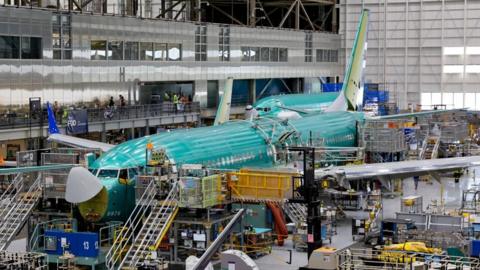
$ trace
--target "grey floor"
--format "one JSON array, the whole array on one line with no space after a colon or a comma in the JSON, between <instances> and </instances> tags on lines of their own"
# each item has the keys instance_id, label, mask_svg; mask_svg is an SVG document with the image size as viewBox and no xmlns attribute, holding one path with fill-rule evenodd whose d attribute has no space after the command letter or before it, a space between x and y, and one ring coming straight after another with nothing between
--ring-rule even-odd
<instances>
[{"instance_id":1,"label":"grey floor","mask_svg":"<svg viewBox=\"0 0 480 270\"><path fill-rule=\"evenodd\" d=\"M298 252L294 250L290 239L285 242L285 247L280 247L274 246L272 254L257 259L256 262L260 269L291 270L296 269L307 264L307 256L306 252ZM445 207L447 210L458 209L461 205L462 191L476 185L480 185L480 168L477 168L478 173L471 169L468 173L463 176L459 183L455 183L453 178L442 178L442 182L444 186L444 193ZM423 196L423 205L424 211L433 200L440 200L441 194L441 184L434 180L429 183L421 181L419 183L418 190L415 190L413 180L410 178L403 180L403 196L414 195L419 195ZM339 249L346 247L353 244L351 230L351 217L365 214L365 212L347 212L347 219L339 222L337 229L337 235L333 237L332 244L328 245ZM383 218L394 218L396 212L400 212L400 201L401 195L391 199L383 198ZM288 264L289 254L288 250L292 250L292 264Z\"/></svg>"}]
</instances>

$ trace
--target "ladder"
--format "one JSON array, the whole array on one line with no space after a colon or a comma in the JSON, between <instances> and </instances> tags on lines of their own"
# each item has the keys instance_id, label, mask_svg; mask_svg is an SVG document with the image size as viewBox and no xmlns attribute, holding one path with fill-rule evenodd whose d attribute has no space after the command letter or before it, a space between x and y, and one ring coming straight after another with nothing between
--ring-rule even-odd
<instances>
[{"instance_id":1,"label":"ladder","mask_svg":"<svg viewBox=\"0 0 480 270\"><path fill-rule=\"evenodd\" d=\"M307 212L306 206L304 204L300 203L286 203L284 208L285 212L287 215L292 221L293 222L297 224L304 223L306 222Z\"/></svg>"},{"instance_id":2,"label":"ladder","mask_svg":"<svg viewBox=\"0 0 480 270\"><path fill-rule=\"evenodd\" d=\"M39 173L33 184L29 186L27 192L22 192L26 186L23 174L18 174L14 180L6 190L0 197L1 206L0 215L0 250L5 250L23 226L31 213L33 209L38 202L42 195L42 175Z\"/></svg>"},{"instance_id":3,"label":"ladder","mask_svg":"<svg viewBox=\"0 0 480 270\"><path fill-rule=\"evenodd\" d=\"M114 270L121 261L128 250L135 237L135 232L138 232L142 225L142 220L147 216L151 209L155 206L156 202L155 197L157 193L155 181L152 180L147 186L140 199L138 200L134 209L122 228L115 233L115 239L112 245L106 255L106 263L107 269Z\"/></svg>"},{"instance_id":4,"label":"ladder","mask_svg":"<svg viewBox=\"0 0 480 270\"><path fill-rule=\"evenodd\" d=\"M440 142L440 137L438 136L428 136L425 140L423 144L422 150L420 154L420 158L423 159L434 159L438 157L438 153Z\"/></svg>"},{"instance_id":5,"label":"ladder","mask_svg":"<svg viewBox=\"0 0 480 270\"><path fill-rule=\"evenodd\" d=\"M166 199L162 201L154 201L154 205L151 210L139 232L135 237L131 245L125 254L120 264L118 269L122 269L122 267L131 268L135 269L136 265L144 259L148 259L151 252L150 248L156 249L168 231L178 211L178 194L177 183L174 183Z\"/></svg>"}]
</instances>

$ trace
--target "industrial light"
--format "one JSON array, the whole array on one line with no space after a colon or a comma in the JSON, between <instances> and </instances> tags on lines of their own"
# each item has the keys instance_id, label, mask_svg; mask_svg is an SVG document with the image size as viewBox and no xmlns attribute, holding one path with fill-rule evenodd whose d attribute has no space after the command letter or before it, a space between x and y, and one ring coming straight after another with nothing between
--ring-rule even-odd
<instances>
[{"instance_id":1,"label":"industrial light","mask_svg":"<svg viewBox=\"0 0 480 270\"><path fill-rule=\"evenodd\" d=\"M444 65L443 69L443 73L463 73L464 69L464 66L462 65Z\"/></svg>"},{"instance_id":2,"label":"industrial light","mask_svg":"<svg viewBox=\"0 0 480 270\"><path fill-rule=\"evenodd\" d=\"M465 72L468 73L480 73L480 65L466 65Z\"/></svg>"},{"instance_id":3,"label":"industrial light","mask_svg":"<svg viewBox=\"0 0 480 270\"><path fill-rule=\"evenodd\" d=\"M466 47L466 54L469 55L480 55L480 47Z\"/></svg>"},{"instance_id":4,"label":"industrial light","mask_svg":"<svg viewBox=\"0 0 480 270\"><path fill-rule=\"evenodd\" d=\"M443 50L443 54L446 55L463 55L464 53L464 47L444 47Z\"/></svg>"}]
</instances>

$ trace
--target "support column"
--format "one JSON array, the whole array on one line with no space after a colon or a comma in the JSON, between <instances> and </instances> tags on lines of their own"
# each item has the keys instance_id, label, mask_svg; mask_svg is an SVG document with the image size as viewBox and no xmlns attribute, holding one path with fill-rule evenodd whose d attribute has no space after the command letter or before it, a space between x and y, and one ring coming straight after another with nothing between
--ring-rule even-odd
<instances>
[{"instance_id":1,"label":"support column","mask_svg":"<svg viewBox=\"0 0 480 270\"><path fill-rule=\"evenodd\" d=\"M166 0L161 0L161 11L160 15L162 15L161 18L165 18L166 2Z\"/></svg>"},{"instance_id":2,"label":"support column","mask_svg":"<svg viewBox=\"0 0 480 270\"><path fill-rule=\"evenodd\" d=\"M107 141L106 136L106 130L105 123L103 123L102 126L101 137L101 141L105 143Z\"/></svg>"},{"instance_id":3,"label":"support column","mask_svg":"<svg viewBox=\"0 0 480 270\"><path fill-rule=\"evenodd\" d=\"M149 121L147 118L146 123L145 130L145 134L144 134L145 136L150 135L150 129L149 131L150 125L149 126Z\"/></svg>"},{"instance_id":4,"label":"support column","mask_svg":"<svg viewBox=\"0 0 480 270\"><path fill-rule=\"evenodd\" d=\"M332 32L334 33L338 33L337 16L338 16L337 13L337 9L335 4L333 4L332 7Z\"/></svg>"},{"instance_id":5,"label":"support column","mask_svg":"<svg viewBox=\"0 0 480 270\"><path fill-rule=\"evenodd\" d=\"M300 28L300 7L301 3L299 2L302 0L297 0L296 6L295 9L295 29L299 30Z\"/></svg>"},{"instance_id":6,"label":"support column","mask_svg":"<svg viewBox=\"0 0 480 270\"><path fill-rule=\"evenodd\" d=\"M256 102L256 81L255 79L251 79L249 82L249 92L250 90L249 97L249 103L252 104Z\"/></svg>"},{"instance_id":7,"label":"support column","mask_svg":"<svg viewBox=\"0 0 480 270\"><path fill-rule=\"evenodd\" d=\"M255 27L256 25L256 0L248 0L248 25L252 27Z\"/></svg>"}]
</instances>

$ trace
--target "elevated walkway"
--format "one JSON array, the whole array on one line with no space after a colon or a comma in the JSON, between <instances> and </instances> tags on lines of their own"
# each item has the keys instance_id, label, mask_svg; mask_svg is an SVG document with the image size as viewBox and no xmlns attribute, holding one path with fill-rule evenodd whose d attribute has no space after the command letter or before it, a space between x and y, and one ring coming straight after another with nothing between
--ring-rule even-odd
<instances>
[{"instance_id":1,"label":"elevated walkway","mask_svg":"<svg viewBox=\"0 0 480 270\"><path fill-rule=\"evenodd\" d=\"M200 119L200 109L198 103L187 104L185 110L181 111L177 111L171 103L151 105L141 105L129 106L113 109L111 115L108 109L87 109L88 119L88 132L102 132L110 130L166 125L198 122ZM18 116L13 118L3 119L0 120L0 137L2 141L40 137L48 136L48 122L45 114L43 118L33 119ZM58 119L60 129L65 130L65 125Z\"/></svg>"}]
</instances>

